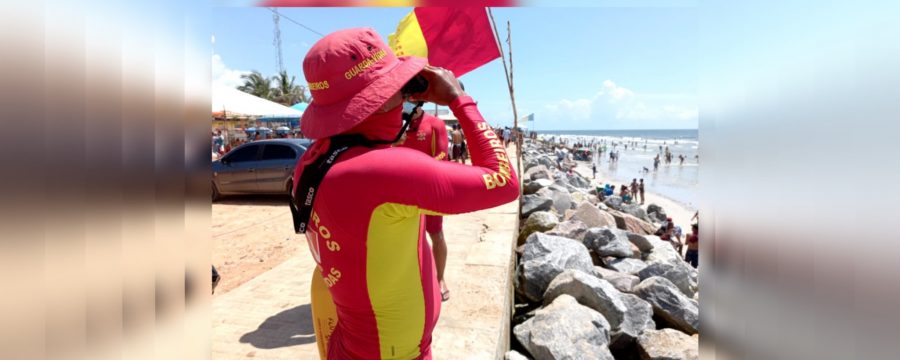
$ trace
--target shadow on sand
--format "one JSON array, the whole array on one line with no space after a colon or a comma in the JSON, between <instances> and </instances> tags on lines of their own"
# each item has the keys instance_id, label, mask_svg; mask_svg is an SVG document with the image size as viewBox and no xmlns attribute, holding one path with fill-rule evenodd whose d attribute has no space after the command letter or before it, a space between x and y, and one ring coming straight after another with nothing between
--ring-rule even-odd
<instances>
[{"instance_id":1,"label":"shadow on sand","mask_svg":"<svg viewBox=\"0 0 900 360\"><path fill-rule=\"evenodd\" d=\"M312 343L316 342L310 304L304 304L293 308L285 310L268 318L253 331L245 334L238 340L242 343L248 343L259 349L272 349Z\"/></svg>"}]
</instances>

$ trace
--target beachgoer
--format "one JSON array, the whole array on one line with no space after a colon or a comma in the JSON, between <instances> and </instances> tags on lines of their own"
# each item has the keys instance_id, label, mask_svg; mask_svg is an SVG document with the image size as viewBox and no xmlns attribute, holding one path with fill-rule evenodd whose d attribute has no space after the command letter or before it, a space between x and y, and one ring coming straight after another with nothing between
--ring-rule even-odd
<instances>
[{"instance_id":1,"label":"beachgoer","mask_svg":"<svg viewBox=\"0 0 900 360\"><path fill-rule=\"evenodd\" d=\"M411 122L402 142L396 146L411 148L424 153L439 161L449 160L447 155L448 149L448 135L444 122L435 116L427 114L421 107L417 106L412 109ZM444 277L447 255L447 247L442 226L444 217L437 215L425 215L425 229L431 240L438 280L440 284L442 301L449 300L450 291L446 284Z\"/></svg>"},{"instance_id":2,"label":"beachgoer","mask_svg":"<svg viewBox=\"0 0 900 360\"><path fill-rule=\"evenodd\" d=\"M567 154L563 151L563 147L561 146L557 148L557 150L555 154L557 158L557 162L558 166L559 169L562 170L562 162L565 158Z\"/></svg>"},{"instance_id":3,"label":"beachgoer","mask_svg":"<svg viewBox=\"0 0 900 360\"><path fill-rule=\"evenodd\" d=\"M645 201L645 197L644 193L645 193L644 179L642 178L641 177L639 184L639 188L638 188L640 196L640 204L643 205Z\"/></svg>"},{"instance_id":4,"label":"beachgoer","mask_svg":"<svg viewBox=\"0 0 900 360\"><path fill-rule=\"evenodd\" d=\"M624 184L620 186L620 196L623 200L624 203L630 203L630 198L631 200L630 194L628 188L628 186Z\"/></svg>"},{"instance_id":5,"label":"beachgoer","mask_svg":"<svg viewBox=\"0 0 900 360\"><path fill-rule=\"evenodd\" d=\"M217 153L223 156L225 152L224 149L224 138L222 134L221 130L217 130L213 135L212 141L213 145L213 152Z\"/></svg>"},{"instance_id":6,"label":"beachgoer","mask_svg":"<svg viewBox=\"0 0 900 360\"><path fill-rule=\"evenodd\" d=\"M452 142L452 161L463 163L462 148L462 132L459 124L453 125L453 131L451 132Z\"/></svg>"},{"instance_id":7,"label":"beachgoer","mask_svg":"<svg viewBox=\"0 0 900 360\"><path fill-rule=\"evenodd\" d=\"M699 264L698 260L699 248L698 225L697 223L691 225L693 231L686 237L687 250L684 256L684 260L689 263L695 268L697 268Z\"/></svg>"},{"instance_id":8,"label":"beachgoer","mask_svg":"<svg viewBox=\"0 0 900 360\"><path fill-rule=\"evenodd\" d=\"M304 134L315 141L298 162L293 178L298 180L292 192L291 211L296 232L305 234L317 269L311 273L311 309L320 356L329 359L431 359L432 332L439 318L441 299L432 252L422 230L422 215L457 214L491 208L517 199L519 191L518 180L505 150L483 119L474 100L463 91L451 71L426 65L426 59L411 57L398 58L373 29L364 28L337 31L324 37L309 49L302 65L313 99L302 116L301 123ZM402 101L425 101L448 107L459 121L474 153L472 167L438 161L416 150L391 146L403 131ZM421 85L409 81L416 76L424 77L428 85L424 93L410 94L406 90Z\"/></svg>"},{"instance_id":9,"label":"beachgoer","mask_svg":"<svg viewBox=\"0 0 900 360\"><path fill-rule=\"evenodd\" d=\"M508 147L511 140L511 135L512 137L511 131L509 127L506 127L502 132L503 139L504 143L504 146Z\"/></svg>"},{"instance_id":10,"label":"beachgoer","mask_svg":"<svg viewBox=\"0 0 900 360\"><path fill-rule=\"evenodd\" d=\"M597 169L596 164L592 164L593 178L596 179L596 177Z\"/></svg>"},{"instance_id":11,"label":"beachgoer","mask_svg":"<svg viewBox=\"0 0 900 360\"><path fill-rule=\"evenodd\" d=\"M657 235L660 239L668 242L672 245L674 249L678 250L680 255L681 243L674 240L675 224L670 216L658 231L657 230Z\"/></svg>"},{"instance_id":12,"label":"beachgoer","mask_svg":"<svg viewBox=\"0 0 900 360\"><path fill-rule=\"evenodd\" d=\"M683 232L681 226L675 225L673 231L673 239L677 240L678 247L675 248L678 252L680 256L682 252L683 241L682 243L682 238Z\"/></svg>"},{"instance_id":13,"label":"beachgoer","mask_svg":"<svg viewBox=\"0 0 900 360\"><path fill-rule=\"evenodd\" d=\"M635 201L637 201L637 197L639 192L638 189L639 186L636 178L634 178L632 182L630 187L631 193Z\"/></svg>"}]
</instances>

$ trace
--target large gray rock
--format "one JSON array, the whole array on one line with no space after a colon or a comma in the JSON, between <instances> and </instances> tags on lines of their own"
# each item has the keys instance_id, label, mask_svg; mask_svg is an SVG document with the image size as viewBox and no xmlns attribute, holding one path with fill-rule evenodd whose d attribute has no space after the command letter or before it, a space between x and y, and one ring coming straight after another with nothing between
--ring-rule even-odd
<instances>
[{"instance_id":1,"label":"large gray rock","mask_svg":"<svg viewBox=\"0 0 900 360\"><path fill-rule=\"evenodd\" d=\"M566 184L565 188L566 188L569 193L581 191L583 189L574 186L570 184Z\"/></svg>"},{"instance_id":2,"label":"large gray rock","mask_svg":"<svg viewBox=\"0 0 900 360\"><path fill-rule=\"evenodd\" d=\"M545 156L540 157L537 159L539 164L543 165L544 166L548 169L553 169L557 167L557 164L555 160L550 158L550 157L545 155Z\"/></svg>"},{"instance_id":3,"label":"large gray rock","mask_svg":"<svg viewBox=\"0 0 900 360\"><path fill-rule=\"evenodd\" d=\"M601 210L587 202L579 204L573 217L573 218L581 221L589 227L591 228L598 227L609 227L613 228L616 227L615 219L609 214Z\"/></svg>"},{"instance_id":4,"label":"large gray rock","mask_svg":"<svg viewBox=\"0 0 900 360\"><path fill-rule=\"evenodd\" d=\"M552 205L552 200L548 198L535 195L524 195L522 198L522 217L526 218L535 212L540 211L545 211L551 209Z\"/></svg>"},{"instance_id":5,"label":"large gray rock","mask_svg":"<svg viewBox=\"0 0 900 360\"><path fill-rule=\"evenodd\" d=\"M578 190L570 193L572 200L576 205L575 207L578 208L576 207L582 203L590 201L589 200L592 196L586 193L581 190Z\"/></svg>"},{"instance_id":6,"label":"large gray rock","mask_svg":"<svg viewBox=\"0 0 900 360\"><path fill-rule=\"evenodd\" d=\"M671 263L661 263L655 262L650 264L638 273L641 281L654 276L659 276L667 279L673 283L677 288L689 298L693 298L696 292L696 285L693 281L693 277L691 273L695 270L686 263L680 261Z\"/></svg>"},{"instance_id":7,"label":"large gray rock","mask_svg":"<svg viewBox=\"0 0 900 360\"><path fill-rule=\"evenodd\" d=\"M647 264L641 260L630 258L606 258L610 260L605 260L604 264L606 268L622 273L633 275L637 274L647 266Z\"/></svg>"},{"instance_id":8,"label":"large gray rock","mask_svg":"<svg viewBox=\"0 0 900 360\"><path fill-rule=\"evenodd\" d=\"M568 183L575 187L585 189L590 187L590 181L584 178L575 172L574 174L570 175L568 175Z\"/></svg>"},{"instance_id":9,"label":"large gray rock","mask_svg":"<svg viewBox=\"0 0 900 360\"><path fill-rule=\"evenodd\" d=\"M657 227L649 222L640 219L632 215L618 211L610 211L610 214L616 219L617 228L638 234L652 234L656 232Z\"/></svg>"},{"instance_id":10,"label":"large gray rock","mask_svg":"<svg viewBox=\"0 0 900 360\"><path fill-rule=\"evenodd\" d=\"M550 173L547 167L543 165L538 165L526 170L524 175L526 179L536 180L539 179L546 179L550 178Z\"/></svg>"},{"instance_id":11,"label":"large gray rock","mask_svg":"<svg viewBox=\"0 0 900 360\"><path fill-rule=\"evenodd\" d=\"M612 334L610 348L623 348L632 342L646 329L655 329L655 324L652 319L653 311L649 304L633 295L620 292L609 282L578 270L566 270L555 278L550 284L544 295L544 303L547 304L563 294L573 296L579 303L601 313L610 324Z\"/></svg>"},{"instance_id":12,"label":"large gray rock","mask_svg":"<svg viewBox=\"0 0 900 360\"><path fill-rule=\"evenodd\" d=\"M558 275L568 269L575 269L587 272L592 271L593 267L592 261L587 249L581 243L571 239L539 233L533 233L527 238L524 251L521 258L519 273L517 279L520 292L531 301L540 302L545 291L550 282Z\"/></svg>"},{"instance_id":13,"label":"large gray rock","mask_svg":"<svg viewBox=\"0 0 900 360\"><path fill-rule=\"evenodd\" d=\"M585 233L588 228L583 222L575 219L564 221L558 224L552 229L545 234L551 235L560 236L580 241L582 241Z\"/></svg>"},{"instance_id":14,"label":"large gray rock","mask_svg":"<svg viewBox=\"0 0 900 360\"><path fill-rule=\"evenodd\" d=\"M694 334L699 333L699 308L696 303L686 296L670 281L662 277L654 276L644 280L633 289L635 294L652 305L655 314L673 327L689 334Z\"/></svg>"},{"instance_id":15,"label":"large gray rock","mask_svg":"<svg viewBox=\"0 0 900 360\"><path fill-rule=\"evenodd\" d=\"M656 204L649 204L646 211L648 214L653 213L656 215L654 221L659 222L665 222L667 218L667 214L663 208Z\"/></svg>"},{"instance_id":16,"label":"large gray rock","mask_svg":"<svg viewBox=\"0 0 900 360\"><path fill-rule=\"evenodd\" d=\"M668 263L683 262L683 259L670 242L665 241L654 235L644 236L653 246L644 260L648 263Z\"/></svg>"},{"instance_id":17,"label":"large gray rock","mask_svg":"<svg viewBox=\"0 0 900 360\"><path fill-rule=\"evenodd\" d=\"M597 266L595 265L593 275L601 279L609 281L618 291L625 293L630 293L633 291L633 287L639 284L641 280L638 276L622 273Z\"/></svg>"},{"instance_id":18,"label":"large gray rock","mask_svg":"<svg viewBox=\"0 0 900 360\"><path fill-rule=\"evenodd\" d=\"M505 354L504 359L505 360L528 360L528 358L514 350L511 350Z\"/></svg>"},{"instance_id":19,"label":"large gray rock","mask_svg":"<svg viewBox=\"0 0 900 360\"><path fill-rule=\"evenodd\" d=\"M606 197L603 203L611 208L616 209L616 210L620 209L623 203L623 200L620 196L616 195L612 195Z\"/></svg>"},{"instance_id":20,"label":"large gray rock","mask_svg":"<svg viewBox=\"0 0 900 360\"><path fill-rule=\"evenodd\" d=\"M556 211L561 214L565 213L565 211L570 209L573 204L570 194L566 189L562 191L553 191L551 198L553 201L553 206Z\"/></svg>"},{"instance_id":21,"label":"large gray rock","mask_svg":"<svg viewBox=\"0 0 900 360\"><path fill-rule=\"evenodd\" d=\"M527 320L513 329L513 333L519 341L536 360L577 359L593 359L614 360L608 348L610 337L610 326L606 319L599 313L578 303L573 297L566 295L558 296L549 306L537 311L534 317Z\"/></svg>"},{"instance_id":22,"label":"large gray rock","mask_svg":"<svg viewBox=\"0 0 900 360\"><path fill-rule=\"evenodd\" d=\"M620 258L632 256L632 251L631 244L628 240L625 232L619 229L601 228L591 228L585 233L583 242L587 248L594 251L598 256L603 257L611 256Z\"/></svg>"},{"instance_id":23,"label":"large gray rock","mask_svg":"<svg viewBox=\"0 0 900 360\"><path fill-rule=\"evenodd\" d=\"M523 189L523 194L526 195L530 195L535 193L543 187L540 184L536 182L526 178L522 185Z\"/></svg>"},{"instance_id":24,"label":"large gray rock","mask_svg":"<svg viewBox=\"0 0 900 360\"><path fill-rule=\"evenodd\" d=\"M660 330L646 330L638 339L638 348L639 354L642 360L695 360L699 359L699 346L698 337L694 336L690 336L674 329L665 328Z\"/></svg>"},{"instance_id":25,"label":"large gray rock","mask_svg":"<svg viewBox=\"0 0 900 360\"><path fill-rule=\"evenodd\" d=\"M557 216L547 211L538 211L540 212L535 212L530 215L525 222L519 234L518 241L519 243L523 243L528 236L535 232L541 232L550 230L557 226L558 222Z\"/></svg>"},{"instance_id":26,"label":"large gray rock","mask_svg":"<svg viewBox=\"0 0 900 360\"><path fill-rule=\"evenodd\" d=\"M526 181L523 185L523 194L528 195L535 194L541 189L549 186L554 183L548 179L538 179L536 180L530 180Z\"/></svg>"},{"instance_id":27,"label":"large gray rock","mask_svg":"<svg viewBox=\"0 0 900 360\"><path fill-rule=\"evenodd\" d=\"M538 180L533 180L533 182L538 184L542 186L543 187L548 187L554 184L553 183L551 180L547 179L536 179Z\"/></svg>"},{"instance_id":28,"label":"large gray rock","mask_svg":"<svg viewBox=\"0 0 900 360\"><path fill-rule=\"evenodd\" d=\"M654 246L652 242L644 235L631 233L627 233L628 240L638 248L642 252L650 252Z\"/></svg>"},{"instance_id":29,"label":"large gray rock","mask_svg":"<svg viewBox=\"0 0 900 360\"><path fill-rule=\"evenodd\" d=\"M568 184L564 182L566 181L555 180L549 187L550 190L557 191L568 192L567 186Z\"/></svg>"},{"instance_id":30,"label":"large gray rock","mask_svg":"<svg viewBox=\"0 0 900 360\"><path fill-rule=\"evenodd\" d=\"M629 204L627 205L622 205L620 211L629 214L638 218L645 221L652 221L648 216L646 211L639 206L641 205L633 204Z\"/></svg>"}]
</instances>

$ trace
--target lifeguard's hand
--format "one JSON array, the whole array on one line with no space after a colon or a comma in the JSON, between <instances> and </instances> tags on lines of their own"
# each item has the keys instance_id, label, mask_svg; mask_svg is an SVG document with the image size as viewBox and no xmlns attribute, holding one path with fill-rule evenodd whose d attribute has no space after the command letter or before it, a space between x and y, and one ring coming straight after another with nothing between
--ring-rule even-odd
<instances>
[{"instance_id":1,"label":"lifeguard's hand","mask_svg":"<svg viewBox=\"0 0 900 360\"><path fill-rule=\"evenodd\" d=\"M428 81L428 88L424 93L415 95L410 99L413 101L425 101L435 103L439 105L447 106L458 97L465 94L456 78L451 71L441 68L428 65L419 73Z\"/></svg>"}]
</instances>

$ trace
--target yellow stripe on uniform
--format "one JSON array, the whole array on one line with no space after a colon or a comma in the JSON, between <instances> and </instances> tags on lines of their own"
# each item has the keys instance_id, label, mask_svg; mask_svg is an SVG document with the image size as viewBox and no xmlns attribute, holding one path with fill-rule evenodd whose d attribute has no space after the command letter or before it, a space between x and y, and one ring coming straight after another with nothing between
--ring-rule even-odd
<instances>
[{"instance_id":1,"label":"yellow stripe on uniform","mask_svg":"<svg viewBox=\"0 0 900 360\"><path fill-rule=\"evenodd\" d=\"M425 301L419 266L418 234L420 225L420 211L414 206L387 203L379 206L374 210L368 227L366 269L368 293L375 317L378 331L381 359L413 359L420 355L419 345L425 326Z\"/></svg>"},{"instance_id":2,"label":"yellow stripe on uniform","mask_svg":"<svg viewBox=\"0 0 900 360\"><path fill-rule=\"evenodd\" d=\"M413 10L408 15L403 18L398 25L396 32L389 35L388 40L389 45L397 56L416 56L428 59L428 48L424 36L417 18Z\"/></svg>"},{"instance_id":3,"label":"yellow stripe on uniform","mask_svg":"<svg viewBox=\"0 0 900 360\"><path fill-rule=\"evenodd\" d=\"M327 350L327 345L333 331L337 325L338 318L336 312L336 307L329 291L321 275L321 269L318 265L312 273L312 277L310 281L311 287L311 310L318 349L320 356L320 360L326 360Z\"/></svg>"}]
</instances>

